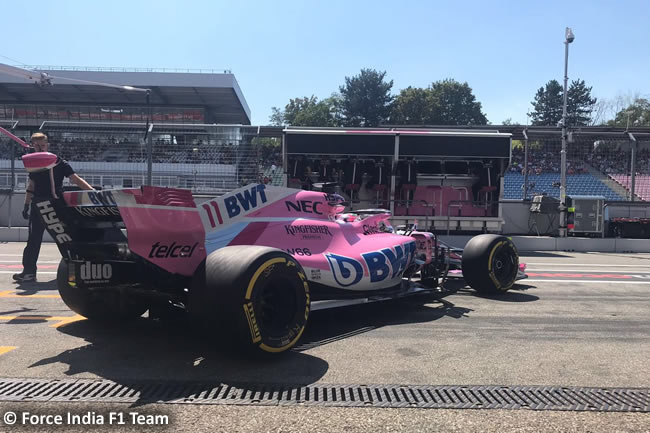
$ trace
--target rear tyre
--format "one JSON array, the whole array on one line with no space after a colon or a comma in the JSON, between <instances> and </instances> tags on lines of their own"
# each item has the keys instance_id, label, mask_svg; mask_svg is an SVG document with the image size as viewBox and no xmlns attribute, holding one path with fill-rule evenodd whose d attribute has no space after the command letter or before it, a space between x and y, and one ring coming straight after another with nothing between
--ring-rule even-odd
<instances>
[{"instance_id":1,"label":"rear tyre","mask_svg":"<svg viewBox=\"0 0 650 433\"><path fill-rule=\"evenodd\" d=\"M117 322L136 318L142 316L148 308L146 304L136 296L128 295L118 291L108 292L94 293L86 289L70 285L68 278L68 265L63 259L59 265L57 273L57 283L60 296L66 305L74 312L91 320Z\"/></svg>"},{"instance_id":2,"label":"rear tyre","mask_svg":"<svg viewBox=\"0 0 650 433\"><path fill-rule=\"evenodd\" d=\"M492 234L474 236L465 246L462 256L462 270L465 281L480 294L491 295L503 293L510 289L516 281L519 265L519 259L517 250L513 242L506 237Z\"/></svg>"},{"instance_id":3,"label":"rear tyre","mask_svg":"<svg viewBox=\"0 0 650 433\"><path fill-rule=\"evenodd\" d=\"M284 352L295 345L303 333L310 310L310 298L309 287L303 268L293 257L278 249L261 246L230 246L218 250L210 254L198 269L193 279L189 294L189 315L205 329L217 330L218 341L232 343L250 353L259 355Z\"/></svg>"}]
</instances>

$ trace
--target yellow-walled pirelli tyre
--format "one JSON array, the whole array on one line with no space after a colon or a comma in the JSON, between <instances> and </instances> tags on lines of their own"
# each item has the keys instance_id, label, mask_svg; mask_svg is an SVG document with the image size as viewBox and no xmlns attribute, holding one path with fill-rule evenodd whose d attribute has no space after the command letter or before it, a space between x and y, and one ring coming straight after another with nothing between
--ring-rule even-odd
<instances>
[{"instance_id":1,"label":"yellow-walled pirelli tyre","mask_svg":"<svg viewBox=\"0 0 650 433\"><path fill-rule=\"evenodd\" d=\"M189 313L208 332L216 331L217 342L230 342L247 351L256 354L282 353L295 345L303 333L310 311L310 298L309 285L302 267L293 257L281 250L262 246L229 246L212 252L197 270L189 291Z\"/></svg>"},{"instance_id":2,"label":"yellow-walled pirelli tyre","mask_svg":"<svg viewBox=\"0 0 650 433\"><path fill-rule=\"evenodd\" d=\"M505 292L511 288L515 282L519 266L519 258L517 250L512 241L506 237L492 234L484 234L473 237L464 248L462 256L462 270L465 281L475 290L481 294L492 295Z\"/></svg>"},{"instance_id":3,"label":"yellow-walled pirelli tyre","mask_svg":"<svg viewBox=\"0 0 650 433\"><path fill-rule=\"evenodd\" d=\"M60 296L66 305L74 312L91 320L106 322L120 322L125 320L134 319L143 315L148 310L148 305L141 299L136 296L124 294L117 290L94 293L88 290L69 283L68 277L70 270L68 263L64 260L61 260L57 272L57 284Z\"/></svg>"}]
</instances>

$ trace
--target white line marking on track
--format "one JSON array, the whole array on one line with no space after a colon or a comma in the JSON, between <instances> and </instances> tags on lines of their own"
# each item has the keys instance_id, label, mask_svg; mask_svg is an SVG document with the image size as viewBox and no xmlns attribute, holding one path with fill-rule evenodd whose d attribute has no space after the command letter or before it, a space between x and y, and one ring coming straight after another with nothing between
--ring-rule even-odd
<instances>
[{"instance_id":1,"label":"white line marking on track","mask_svg":"<svg viewBox=\"0 0 650 433\"><path fill-rule=\"evenodd\" d=\"M57 274L57 272L51 271L37 271L37 275L44 274ZM13 271L0 271L0 273L5 274L12 274L17 273L15 270Z\"/></svg>"},{"instance_id":2,"label":"white line marking on track","mask_svg":"<svg viewBox=\"0 0 650 433\"><path fill-rule=\"evenodd\" d=\"M19 260L0 260L0 263L19 263L17 264L23 263ZM38 261L37 264L55 263L59 263L61 261L59 260L46 261L48 260L44 261Z\"/></svg>"},{"instance_id":3,"label":"white line marking on track","mask_svg":"<svg viewBox=\"0 0 650 433\"><path fill-rule=\"evenodd\" d=\"M614 280L610 281L604 280L573 280L551 279L525 279L520 281L521 283L532 282L551 282L572 283L576 283L589 284L593 283L610 284L643 284L647 285L650 284L650 281L628 281Z\"/></svg>"},{"instance_id":4,"label":"white line marking on track","mask_svg":"<svg viewBox=\"0 0 650 433\"><path fill-rule=\"evenodd\" d=\"M617 264L601 263L589 263L585 264L575 263L566 263L544 262L527 262L524 260L522 260L522 263L526 263L528 265L532 265L555 266L596 266L619 267L633 267L644 268L648 266L646 264L628 265ZM519 258L522 259L522 257Z\"/></svg>"},{"instance_id":5,"label":"white line marking on track","mask_svg":"<svg viewBox=\"0 0 650 433\"><path fill-rule=\"evenodd\" d=\"M594 269L568 269L532 268L526 268L526 272L548 272L561 273L565 272L578 273L590 272L591 273L611 273L634 274L650 274L650 271L644 270L607 270L607 268Z\"/></svg>"}]
</instances>

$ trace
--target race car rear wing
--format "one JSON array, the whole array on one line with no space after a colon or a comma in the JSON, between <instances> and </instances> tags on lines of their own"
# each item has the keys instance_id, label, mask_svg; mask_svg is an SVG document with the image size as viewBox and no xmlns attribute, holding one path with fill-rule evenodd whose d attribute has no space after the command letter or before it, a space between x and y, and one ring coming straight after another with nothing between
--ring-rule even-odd
<instances>
[{"instance_id":1,"label":"race car rear wing","mask_svg":"<svg viewBox=\"0 0 650 433\"><path fill-rule=\"evenodd\" d=\"M73 260L84 259L90 259L99 260L109 258L127 259L128 253L128 242L123 229L125 227L118 210L116 206L106 206L100 211L98 207L70 206L62 197L56 198L34 197L34 203L47 231L57 245L63 257Z\"/></svg>"},{"instance_id":2,"label":"race car rear wing","mask_svg":"<svg viewBox=\"0 0 650 433\"><path fill-rule=\"evenodd\" d=\"M57 244L62 255L72 260L88 260L101 261L105 260L146 261L170 273L187 276L192 275L205 256L205 230L190 190L143 186L138 188L97 191L81 191L67 192L59 199L46 198L34 200L48 231Z\"/></svg>"}]
</instances>

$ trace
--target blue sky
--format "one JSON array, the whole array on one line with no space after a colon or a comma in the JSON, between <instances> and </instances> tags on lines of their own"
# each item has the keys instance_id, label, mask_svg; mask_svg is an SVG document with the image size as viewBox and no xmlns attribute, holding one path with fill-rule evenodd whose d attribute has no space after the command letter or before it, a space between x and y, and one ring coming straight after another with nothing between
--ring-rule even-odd
<instances>
[{"instance_id":1,"label":"blue sky","mask_svg":"<svg viewBox=\"0 0 650 433\"><path fill-rule=\"evenodd\" d=\"M436 80L451 78L470 84L490 123L497 124L508 118L523 124L536 90L551 79L562 80L564 64L564 28L572 27L577 39L570 45L569 79L583 78L597 97L608 99L635 92L650 96L650 1L462 1L450 2L393 0L355 1L177 1L35 1L6 4L3 31L5 42L0 50L0 62L15 64L5 57L27 64L67 66L101 66L175 68L232 69L252 111L252 124L268 124L272 106L283 107L290 98L313 95L323 99L339 88L346 76L354 76L364 67L387 71L387 76L394 81L394 93L407 86L425 87Z\"/></svg>"}]
</instances>

